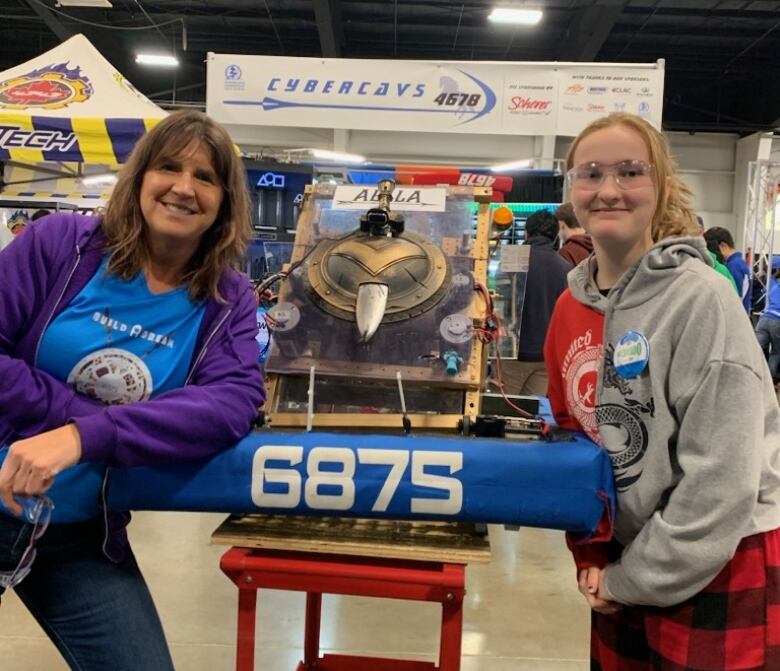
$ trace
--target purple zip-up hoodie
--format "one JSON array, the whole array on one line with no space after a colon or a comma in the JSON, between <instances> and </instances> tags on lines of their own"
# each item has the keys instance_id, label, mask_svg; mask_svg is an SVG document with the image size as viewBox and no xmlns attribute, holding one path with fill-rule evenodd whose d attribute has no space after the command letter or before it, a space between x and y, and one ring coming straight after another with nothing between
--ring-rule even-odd
<instances>
[{"instance_id":1,"label":"purple zip-up hoodie","mask_svg":"<svg viewBox=\"0 0 780 671\"><path fill-rule=\"evenodd\" d=\"M262 373L259 367L255 300L248 279L231 269L225 271L219 281L219 290L225 302L208 299L184 387L163 393L155 399L108 407L77 392L73 387L34 367L44 329L92 279L107 251L100 218L60 212L36 221L0 253L0 267L4 279L0 284L0 445L51 430L73 421L81 433L82 461L101 461L112 467L160 465L209 456L231 446L247 434L265 396ZM121 561L127 545L126 527L130 513L107 513L104 506L105 531L104 554L114 561Z\"/></svg>"}]
</instances>

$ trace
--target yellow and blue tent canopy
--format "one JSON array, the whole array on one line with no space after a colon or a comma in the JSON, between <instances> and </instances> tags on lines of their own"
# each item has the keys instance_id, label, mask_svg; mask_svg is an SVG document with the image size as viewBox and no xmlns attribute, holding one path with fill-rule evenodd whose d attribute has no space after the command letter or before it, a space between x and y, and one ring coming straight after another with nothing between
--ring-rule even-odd
<instances>
[{"instance_id":1,"label":"yellow and blue tent canopy","mask_svg":"<svg viewBox=\"0 0 780 671\"><path fill-rule=\"evenodd\" d=\"M124 163L138 139L160 119L52 118L26 114L11 114L1 113L0 118L0 160L13 160L28 163L37 163L43 161L62 161L111 165Z\"/></svg>"},{"instance_id":2,"label":"yellow and blue tent canopy","mask_svg":"<svg viewBox=\"0 0 780 671\"><path fill-rule=\"evenodd\" d=\"M36 58L0 73L0 159L29 163L45 161L65 161L114 165L124 162L138 139L167 114L140 93L81 35L76 35L60 45Z\"/></svg>"}]
</instances>

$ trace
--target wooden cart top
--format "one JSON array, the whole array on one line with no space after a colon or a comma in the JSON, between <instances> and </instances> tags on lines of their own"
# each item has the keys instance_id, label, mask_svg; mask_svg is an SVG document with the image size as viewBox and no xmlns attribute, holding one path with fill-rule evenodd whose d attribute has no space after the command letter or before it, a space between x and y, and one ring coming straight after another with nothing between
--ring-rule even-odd
<instances>
[{"instance_id":1,"label":"wooden cart top","mask_svg":"<svg viewBox=\"0 0 780 671\"><path fill-rule=\"evenodd\" d=\"M483 525L463 522L420 522L374 519L250 514L242 516L229 516L214 532L211 539L213 544L244 547L335 554L466 564L471 563L489 563L491 556L489 539Z\"/></svg>"}]
</instances>

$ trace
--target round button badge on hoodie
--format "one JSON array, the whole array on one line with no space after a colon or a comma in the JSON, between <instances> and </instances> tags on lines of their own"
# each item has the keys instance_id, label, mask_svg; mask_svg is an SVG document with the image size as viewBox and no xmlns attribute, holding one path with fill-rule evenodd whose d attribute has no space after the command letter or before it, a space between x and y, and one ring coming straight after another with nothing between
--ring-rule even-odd
<instances>
[{"instance_id":1,"label":"round button badge on hoodie","mask_svg":"<svg viewBox=\"0 0 780 671\"><path fill-rule=\"evenodd\" d=\"M650 350L648 341L644 335L636 331L627 331L620 339L615 349L613 359L616 372L624 379L632 379L637 377L646 367L649 359Z\"/></svg>"}]
</instances>

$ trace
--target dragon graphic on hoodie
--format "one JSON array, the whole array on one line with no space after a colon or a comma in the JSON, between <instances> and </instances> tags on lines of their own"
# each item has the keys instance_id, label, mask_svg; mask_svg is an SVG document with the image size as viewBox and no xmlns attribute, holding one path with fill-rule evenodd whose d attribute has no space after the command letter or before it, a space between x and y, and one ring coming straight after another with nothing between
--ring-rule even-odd
<instances>
[{"instance_id":1,"label":"dragon graphic on hoodie","mask_svg":"<svg viewBox=\"0 0 780 671\"><path fill-rule=\"evenodd\" d=\"M603 376L603 387L617 389L622 395L624 399L622 404L605 403L596 405L596 420L602 437L615 430L621 434L613 440L604 441L611 446L608 450L613 467L615 482L618 491L626 490L642 476L641 463L648 446L648 431L644 416L654 417L654 402L652 396L645 402L632 398L638 390L632 388L631 380L621 377L617 372L614 365L614 345L608 344L604 349ZM616 450L613 445L620 445L621 449Z\"/></svg>"}]
</instances>

